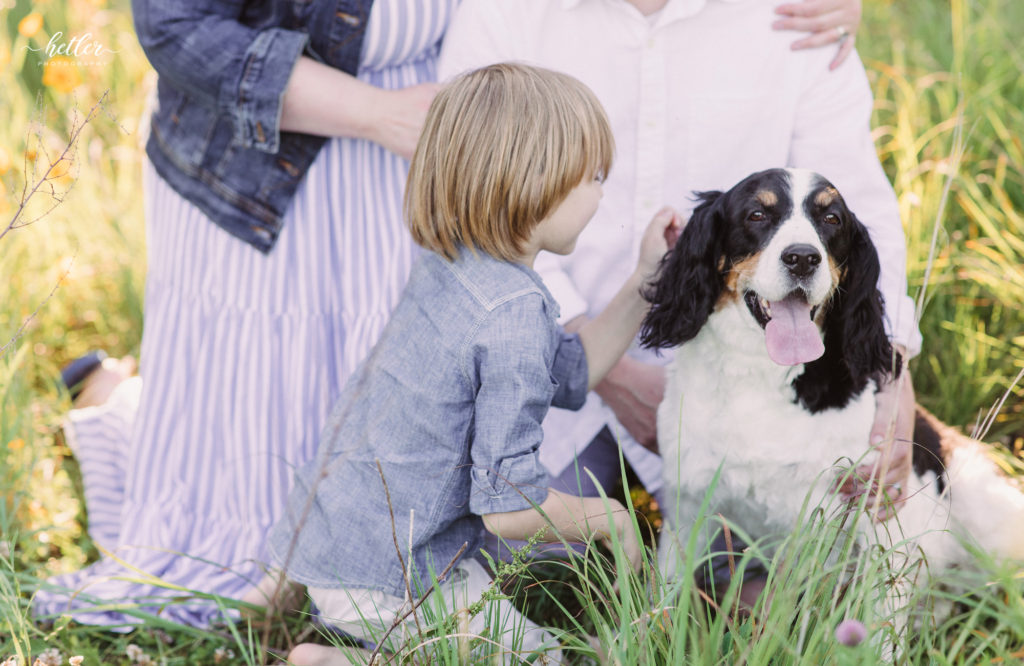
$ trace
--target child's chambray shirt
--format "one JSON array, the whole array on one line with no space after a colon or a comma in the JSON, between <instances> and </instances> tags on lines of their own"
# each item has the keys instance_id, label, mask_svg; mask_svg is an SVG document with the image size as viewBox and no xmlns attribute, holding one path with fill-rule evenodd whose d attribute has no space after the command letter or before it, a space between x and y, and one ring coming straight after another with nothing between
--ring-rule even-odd
<instances>
[{"instance_id":1,"label":"child's chambray shirt","mask_svg":"<svg viewBox=\"0 0 1024 666\"><path fill-rule=\"evenodd\" d=\"M428 589L432 575L439 576L466 543L465 557L471 557L479 547L484 529L480 515L521 510L545 501L549 479L538 459L542 421L551 404L577 410L586 398L588 375L585 354L577 335L567 335L556 322L559 308L534 270L464 250L454 263L430 252L421 257L382 337L346 386L323 431L318 457L298 471L284 517L271 530L269 545L272 559L293 581L320 588L367 588L405 597L404 561L409 568L416 596Z\"/></svg>"}]
</instances>

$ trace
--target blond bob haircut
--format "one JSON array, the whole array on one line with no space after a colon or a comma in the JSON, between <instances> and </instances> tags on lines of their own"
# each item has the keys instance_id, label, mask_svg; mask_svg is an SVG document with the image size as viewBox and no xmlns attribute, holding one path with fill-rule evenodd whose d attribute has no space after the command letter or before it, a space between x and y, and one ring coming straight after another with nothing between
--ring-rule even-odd
<instances>
[{"instance_id":1,"label":"blond bob haircut","mask_svg":"<svg viewBox=\"0 0 1024 666\"><path fill-rule=\"evenodd\" d=\"M534 227L557 207L575 187L585 180L606 178L614 155L614 139L604 109L589 88L571 76L540 68L514 64L496 64L462 75L441 90L432 103L410 167L404 202L406 219L415 242L454 261L461 246L478 249L498 259L514 261L521 256Z\"/></svg>"}]
</instances>

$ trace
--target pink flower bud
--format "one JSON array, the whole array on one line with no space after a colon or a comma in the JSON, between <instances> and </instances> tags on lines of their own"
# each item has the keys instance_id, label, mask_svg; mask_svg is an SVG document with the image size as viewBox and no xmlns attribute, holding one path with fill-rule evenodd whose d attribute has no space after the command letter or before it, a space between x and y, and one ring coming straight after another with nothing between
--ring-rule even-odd
<instances>
[{"instance_id":1,"label":"pink flower bud","mask_svg":"<svg viewBox=\"0 0 1024 666\"><path fill-rule=\"evenodd\" d=\"M837 626L835 632L835 638L840 644L848 646L855 646L861 643L867 637L867 629L863 623L854 619L846 619Z\"/></svg>"}]
</instances>

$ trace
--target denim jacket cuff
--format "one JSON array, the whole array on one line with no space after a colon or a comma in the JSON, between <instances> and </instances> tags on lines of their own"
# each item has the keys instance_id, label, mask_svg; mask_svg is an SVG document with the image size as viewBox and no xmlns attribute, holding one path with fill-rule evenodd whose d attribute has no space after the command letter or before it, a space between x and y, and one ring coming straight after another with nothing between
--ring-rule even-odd
<instances>
[{"instance_id":1,"label":"denim jacket cuff","mask_svg":"<svg viewBox=\"0 0 1024 666\"><path fill-rule=\"evenodd\" d=\"M309 39L307 34L273 27L260 33L245 52L245 65L238 91L238 103L236 107L236 139L243 147L256 149L275 154L280 148L280 129L284 92L293 70Z\"/></svg>"}]
</instances>

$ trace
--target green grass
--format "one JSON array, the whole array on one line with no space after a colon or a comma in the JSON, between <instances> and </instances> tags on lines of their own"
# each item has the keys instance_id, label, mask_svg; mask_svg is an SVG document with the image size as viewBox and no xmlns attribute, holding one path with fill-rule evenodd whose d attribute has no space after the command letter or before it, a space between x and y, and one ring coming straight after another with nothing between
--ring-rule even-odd
<instances>
[{"instance_id":1,"label":"green grass","mask_svg":"<svg viewBox=\"0 0 1024 666\"><path fill-rule=\"evenodd\" d=\"M126 0L50 0L36 4L18 0L0 14L0 231L19 205L23 185L42 179L84 117L107 92L106 101L82 132L66 175L63 162L49 177L29 208L28 220L57 205L38 222L0 237L0 280L8 287L0 304L0 540L0 659L18 653L28 663L48 647L85 657L85 663L131 664L127 646L134 644L159 663L265 663L271 647L286 649L292 640L309 637L308 623L297 615L267 636L242 624L201 631L168 626L155 617L130 634L116 634L59 621L53 627L33 623L28 613L29 589L51 574L77 569L98 555L84 532L74 463L59 436L60 419L69 405L55 378L62 363L92 348L104 348L114 354L138 353L144 268L139 122L151 74L134 38ZM1024 130L1024 4L1018 0L868 0L858 43L876 94L875 126L878 151L898 194L908 240L908 268L912 290L927 285L921 322L925 351L911 364L918 398L944 420L971 430L1010 389L1010 394L985 437L1006 446L1000 461L1010 472L1024 477L1024 386L1009 387L1024 368ZM872 561L852 557L853 581L842 595L835 593L846 569L823 559L831 523L820 518L782 543L786 564L773 566L776 595L771 608L751 621L711 612L684 579L668 589L649 571L639 576L625 572L617 552L602 564L597 558L547 566L520 575L516 597L534 616L563 628L566 651L576 663L603 663L784 664L876 664L877 643L847 648L833 640L834 627L847 616L863 620L873 635L886 631L869 600L889 576ZM908 662L941 664L1020 663L1024 658L1024 597L1020 572L1004 571L985 579L966 577L955 594L956 616L936 627L926 623L904 645ZM70 94L48 79L27 45L44 45L59 30L70 36L88 31L116 53L101 62L77 67L82 82ZM45 21L33 38L19 34L19 22L35 10ZM456 664L459 646L434 643L433 661ZM934 234L937 241L934 259L928 263ZM584 636L597 636L597 651Z\"/></svg>"}]
</instances>

